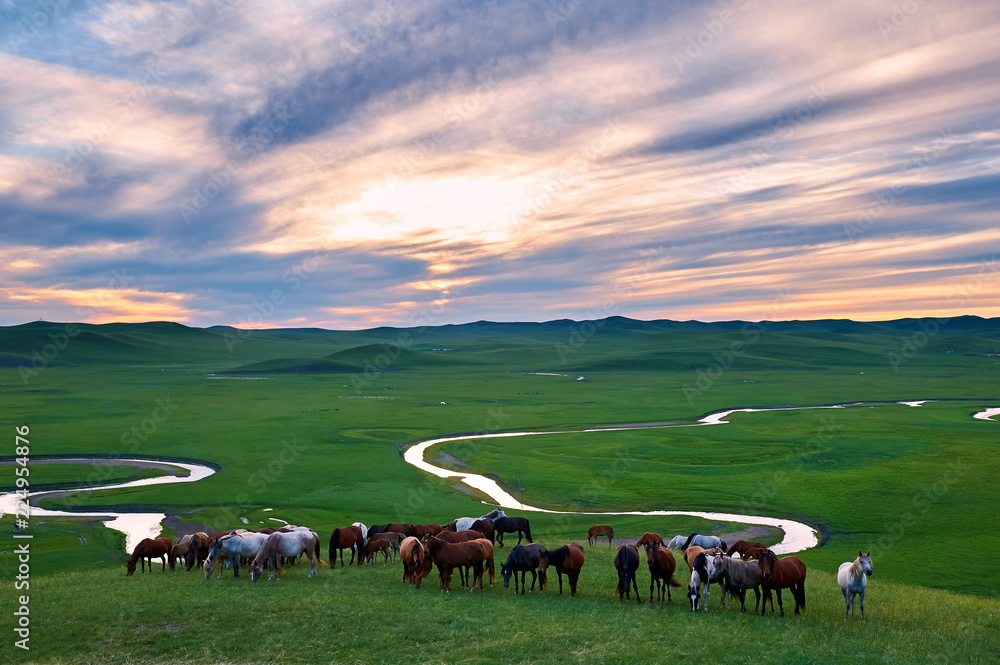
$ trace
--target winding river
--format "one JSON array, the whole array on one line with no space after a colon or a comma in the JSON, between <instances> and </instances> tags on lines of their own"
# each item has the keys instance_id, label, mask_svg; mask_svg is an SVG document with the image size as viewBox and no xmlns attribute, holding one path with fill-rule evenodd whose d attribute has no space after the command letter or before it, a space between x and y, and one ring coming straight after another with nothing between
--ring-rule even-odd
<instances>
[{"instance_id":1,"label":"winding river","mask_svg":"<svg viewBox=\"0 0 1000 665\"><path fill-rule=\"evenodd\" d=\"M405 451L404 460L418 469L442 478L455 478L484 494L501 507L529 512L588 515L691 516L728 522L775 527L783 532L783 540L772 548L777 554L787 554L815 547L818 543L818 531L809 525L788 519L745 514L677 510L588 512L551 510L528 505L517 500L493 480L482 475L445 469L426 462L423 456L432 446L449 442L478 439L542 436L546 434L608 432L639 429L659 429L723 425L731 414L780 410L835 409L886 403L882 402L856 402L822 406L788 406L757 408L736 408L712 413L691 424L656 423L546 432L534 431L451 436L432 439L415 444ZM31 517L80 517L104 520L107 527L123 532L126 537L126 550L130 552L141 539L160 535L164 513L113 512L109 511L81 512L46 510L33 505L37 499L84 492L165 484L195 482L215 473L212 468L199 464L160 460L121 458L60 458L34 461L33 464L106 464L146 466L174 472L162 476L80 489L50 490L29 493ZM0 517L16 512L20 497L14 493L0 495ZM977 419L992 421L993 416L1000 415L1000 408L990 408L972 415ZM917 407L930 400L895 403Z\"/></svg>"}]
</instances>

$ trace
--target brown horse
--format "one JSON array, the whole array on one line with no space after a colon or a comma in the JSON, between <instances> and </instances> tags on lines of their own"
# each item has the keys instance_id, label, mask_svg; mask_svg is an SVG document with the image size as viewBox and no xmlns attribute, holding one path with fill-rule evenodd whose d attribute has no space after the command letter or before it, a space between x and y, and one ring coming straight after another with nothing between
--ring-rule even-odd
<instances>
[{"instance_id":1,"label":"brown horse","mask_svg":"<svg viewBox=\"0 0 1000 665\"><path fill-rule=\"evenodd\" d=\"M409 537L397 532L385 532L372 535L369 537L368 542L383 540L387 542L391 549L392 560L395 561L395 556L399 551L400 545L405 538Z\"/></svg>"},{"instance_id":2,"label":"brown horse","mask_svg":"<svg viewBox=\"0 0 1000 665\"><path fill-rule=\"evenodd\" d=\"M354 525L347 527L334 529L331 535L329 547L329 554L328 558L331 568L335 565L337 552L340 551L340 560L342 567L344 566L343 559L343 549L351 549L351 557L348 565L352 565L356 554L363 543L362 530Z\"/></svg>"},{"instance_id":3,"label":"brown horse","mask_svg":"<svg viewBox=\"0 0 1000 665\"><path fill-rule=\"evenodd\" d=\"M467 530L455 532L443 530L436 537L448 543L456 543L485 538L485 534L479 531L473 530Z\"/></svg>"},{"instance_id":4,"label":"brown horse","mask_svg":"<svg viewBox=\"0 0 1000 665\"><path fill-rule=\"evenodd\" d=\"M208 556L211 546L209 535L204 532L198 532L193 534L187 544L187 549L184 555L185 565L185 570L189 571L193 568L195 564L202 566Z\"/></svg>"},{"instance_id":5,"label":"brown horse","mask_svg":"<svg viewBox=\"0 0 1000 665\"><path fill-rule=\"evenodd\" d=\"M359 560L359 564L364 564L370 562L374 564L380 551L383 555L384 561L383 566L388 562L391 545L389 541L376 538L368 542L361 550L358 556ZM378 536L383 534L375 534Z\"/></svg>"},{"instance_id":6,"label":"brown horse","mask_svg":"<svg viewBox=\"0 0 1000 665\"><path fill-rule=\"evenodd\" d=\"M776 590L780 615L784 616L781 589L789 588L795 600L795 612L797 616L806 607L805 590L804 586L807 570L805 565L798 557L790 556L779 559L771 550L765 550L760 557L759 566L762 587L766 590ZM762 607L762 615L765 613Z\"/></svg>"},{"instance_id":7,"label":"brown horse","mask_svg":"<svg viewBox=\"0 0 1000 665\"><path fill-rule=\"evenodd\" d=\"M557 573L559 584L559 594L562 595L562 575L566 573L571 591L571 596L575 596L580 572L584 563L584 550L578 543L571 543L565 546L548 551L540 557L539 568L539 590L544 591L547 581L546 571L550 565L554 567Z\"/></svg>"},{"instance_id":8,"label":"brown horse","mask_svg":"<svg viewBox=\"0 0 1000 665\"><path fill-rule=\"evenodd\" d=\"M609 525L603 524L590 527L588 534L588 544L593 546L596 539L606 537L609 542L609 549L612 545L612 540L614 536L614 529Z\"/></svg>"},{"instance_id":9,"label":"brown horse","mask_svg":"<svg viewBox=\"0 0 1000 665\"><path fill-rule=\"evenodd\" d=\"M651 575L650 590L650 604L654 597L653 592L655 583L657 591L657 598L662 605L664 601L664 588L666 591L667 601L672 601L670 587L681 587L682 585L675 580L673 576L676 569L676 561L673 555L668 549L664 549L652 544L645 545L647 556L647 563Z\"/></svg>"},{"instance_id":10,"label":"brown horse","mask_svg":"<svg viewBox=\"0 0 1000 665\"><path fill-rule=\"evenodd\" d=\"M433 562L428 557L424 556L423 545L416 537L406 537L400 545L400 556L403 566L403 582L409 581L414 587L419 589L423 578L429 573L433 566Z\"/></svg>"},{"instance_id":11,"label":"brown horse","mask_svg":"<svg viewBox=\"0 0 1000 665\"><path fill-rule=\"evenodd\" d=\"M175 561L185 556L187 552L189 542L193 534L187 534L181 537L181 538L173 548L169 563L170 570L175 570Z\"/></svg>"},{"instance_id":12,"label":"brown horse","mask_svg":"<svg viewBox=\"0 0 1000 665\"><path fill-rule=\"evenodd\" d=\"M639 539L636 544L636 548L644 547L652 543L658 547L664 547L665 544L662 538L658 533L652 532L645 532Z\"/></svg>"},{"instance_id":13,"label":"brown horse","mask_svg":"<svg viewBox=\"0 0 1000 665\"><path fill-rule=\"evenodd\" d=\"M171 567L173 567L172 552L172 541L168 538L159 538L155 539L145 538L135 548L126 566L128 576L134 573L137 561L140 561L141 573L145 572L146 559L149 559L150 570L152 571L152 558L159 558L163 565L162 570L166 571L167 560L171 560Z\"/></svg>"},{"instance_id":14,"label":"brown horse","mask_svg":"<svg viewBox=\"0 0 1000 665\"><path fill-rule=\"evenodd\" d=\"M746 553L752 549L758 549L762 550L767 549L765 545L759 542L753 541L739 540L727 549L726 555L732 557L734 553L739 553L740 557L746 559Z\"/></svg>"},{"instance_id":15,"label":"brown horse","mask_svg":"<svg viewBox=\"0 0 1000 665\"><path fill-rule=\"evenodd\" d=\"M762 554L767 551L767 547L761 546L763 547L756 547L750 548L744 553L740 556L745 560L759 560Z\"/></svg>"},{"instance_id":16,"label":"brown horse","mask_svg":"<svg viewBox=\"0 0 1000 665\"><path fill-rule=\"evenodd\" d=\"M494 557L494 543L486 538L473 540L467 542L477 543L483 548L484 554L483 562L484 568L484 572L488 572L491 586L495 583L496 577Z\"/></svg>"},{"instance_id":17,"label":"brown horse","mask_svg":"<svg viewBox=\"0 0 1000 665\"><path fill-rule=\"evenodd\" d=\"M614 565L618 573L619 580L616 592L620 599L628 600L630 592L630 585L635 591L638 603L642 602L637 588L636 575L639 565L639 557L637 548L632 544L619 546L614 559Z\"/></svg>"},{"instance_id":18,"label":"brown horse","mask_svg":"<svg viewBox=\"0 0 1000 665\"><path fill-rule=\"evenodd\" d=\"M435 524L427 524L423 525L414 525L413 530L412 537L420 539L426 535L437 536L442 530L441 525Z\"/></svg>"},{"instance_id":19,"label":"brown horse","mask_svg":"<svg viewBox=\"0 0 1000 665\"><path fill-rule=\"evenodd\" d=\"M428 556L438 568L439 574L441 591L450 591L451 580L454 569L458 568L461 576L466 579L462 580L463 589L467 584L471 590L477 581L482 588L484 549L480 544L468 541L455 543L449 543L437 537L427 536L424 540L424 554ZM466 566L472 566L474 577L469 585L465 571Z\"/></svg>"},{"instance_id":20,"label":"brown horse","mask_svg":"<svg viewBox=\"0 0 1000 665\"><path fill-rule=\"evenodd\" d=\"M490 540L491 543L495 543L495 538L496 532L493 520L489 518L479 518L468 529L482 532L485 538Z\"/></svg>"},{"instance_id":21,"label":"brown horse","mask_svg":"<svg viewBox=\"0 0 1000 665\"><path fill-rule=\"evenodd\" d=\"M378 525L374 525L368 529L368 537L379 533L390 532L395 532L403 534L405 536L414 536L414 525L410 523L394 523L396 524Z\"/></svg>"}]
</instances>

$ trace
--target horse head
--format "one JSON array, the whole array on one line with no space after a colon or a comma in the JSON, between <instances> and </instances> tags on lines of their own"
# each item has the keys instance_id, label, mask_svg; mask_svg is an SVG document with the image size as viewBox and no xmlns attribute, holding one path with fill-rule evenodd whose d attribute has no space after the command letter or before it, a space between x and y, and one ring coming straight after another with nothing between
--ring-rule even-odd
<instances>
[{"instance_id":1,"label":"horse head","mask_svg":"<svg viewBox=\"0 0 1000 665\"><path fill-rule=\"evenodd\" d=\"M126 565L127 572L127 576L129 576L133 574L136 568L135 561L129 560Z\"/></svg>"},{"instance_id":2,"label":"horse head","mask_svg":"<svg viewBox=\"0 0 1000 665\"><path fill-rule=\"evenodd\" d=\"M776 564L776 555L771 550L767 549L760 554L759 561L759 566L761 578L768 581L771 579L773 573L773 569Z\"/></svg>"},{"instance_id":3,"label":"horse head","mask_svg":"<svg viewBox=\"0 0 1000 665\"><path fill-rule=\"evenodd\" d=\"M864 574L869 577L873 574L873 570L870 557L870 550L867 554L863 554L860 550L859 552L859 560L861 564Z\"/></svg>"}]
</instances>

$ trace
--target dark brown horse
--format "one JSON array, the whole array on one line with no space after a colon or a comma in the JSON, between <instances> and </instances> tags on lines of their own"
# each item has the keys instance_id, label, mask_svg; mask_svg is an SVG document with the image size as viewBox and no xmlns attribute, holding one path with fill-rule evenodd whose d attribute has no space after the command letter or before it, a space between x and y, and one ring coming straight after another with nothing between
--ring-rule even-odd
<instances>
[{"instance_id":1,"label":"dark brown horse","mask_svg":"<svg viewBox=\"0 0 1000 665\"><path fill-rule=\"evenodd\" d=\"M358 556L359 560L359 565L370 562L374 565L377 559L377 555L380 551L383 555L384 565L388 562L389 552L392 548L391 544L387 540L379 539L373 539L363 546ZM384 534L375 534L378 536Z\"/></svg>"},{"instance_id":2,"label":"dark brown horse","mask_svg":"<svg viewBox=\"0 0 1000 665\"><path fill-rule=\"evenodd\" d=\"M185 565L185 570L190 571L195 565L202 566L208 556L211 547L210 536L204 532L197 532L191 536L187 544L187 549L184 555Z\"/></svg>"},{"instance_id":3,"label":"dark brown horse","mask_svg":"<svg viewBox=\"0 0 1000 665\"><path fill-rule=\"evenodd\" d=\"M456 543L485 538L485 534L479 531L471 530L467 530L455 532L443 530L436 537L448 543Z\"/></svg>"},{"instance_id":4,"label":"dark brown horse","mask_svg":"<svg viewBox=\"0 0 1000 665\"><path fill-rule=\"evenodd\" d=\"M404 573L403 578L404 583L408 581L415 587L419 589L423 578L431 571L433 564L429 557L425 556L422 543L416 537L406 537L400 545L400 557L402 561Z\"/></svg>"},{"instance_id":5,"label":"dark brown horse","mask_svg":"<svg viewBox=\"0 0 1000 665\"><path fill-rule=\"evenodd\" d=\"M351 549L351 557L348 565L352 565L354 561L355 556L363 543L362 532L360 528L352 525L352 526L336 529L332 532L329 547L329 559L331 567L335 566L337 552L340 551L340 560L342 567L344 566L343 559L343 549Z\"/></svg>"},{"instance_id":6,"label":"dark brown horse","mask_svg":"<svg viewBox=\"0 0 1000 665\"><path fill-rule=\"evenodd\" d=\"M765 590L776 590L780 615L784 616L781 591L785 588L789 588L795 600L795 615L799 614L806 607L805 590L804 586L807 570L805 565L798 557L788 556L780 559L770 550L765 550L761 555L759 562L761 585Z\"/></svg>"},{"instance_id":7,"label":"dark brown horse","mask_svg":"<svg viewBox=\"0 0 1000 665\"><path fill-rule=\"evenodd\" d=\"M728 556L732 557L734 553L739 553L740 557L745 559L747 552L753 549L758 549L762 550L767 549L765 545L759 542L753 541L739 540L729 547L726 553Z\"/></svg>"},{"instance_id":8,"label":"dark brown horse","mask_svg":"<svg viewBox=\"0 0 1000 665\"><path fill-rule=\"evenodd\" d=\"M539 570L539 582L540 590L544 591L547 581L547 570L550 565L554 567L557 573L559 584L559 594L562 595L562 575L566 573L571 591L571 596L575 596L580 572L584 563L584 550L579 544L575 543L570 544L548 551L540 557Z\"/></svg>"},{"instance_id":9,"label":"dark brown horse","mask_svg":"<svg viewBox=\"0 0 1000 665\"><path fill-rule=\"evenodd\" d=\"M424 540L424 554L429 557L438 568L439 574L441 591L449 591L453 572L455 568L459 568L463 588L467 586L471 589L475 586L477 581L482 589L483 562L485 554L483 547L477 543L469 541L454 543L449 543L437 537L427 536ZM471 565L473 572L473 578L470 584L465 569Z\"/></svg>"},{"instance_id":10,"label":"dark brown horse","mask_svg":"<svg viewBox=\"0 0 1000 665\"><path fill-rule=\"evenodd\" d=\"M648 567L651 575L650 590L650 600L652 604L654 596L653 592L655 583L657 592L657 598L662 605L664 601L664 588L666 591L666 597L668 601L672 601L670 587L681 587L682 585L674 580L673 576L676 569L676 561L672 553L667 549L663 549L653 544L645 545Z\"/></svg>"},{"instance_id":11,"label":"dark brown horse","mask_svg":"<svg viewBox=\"0 0 1000 665\"><path fill-rule=\"evenodd\" d=\"M614 529L609 525L603 524L590 527L588 534L588 544L593 546L596 539L606 537L609 542L609 549L612 545L612 540L614 536Z\"/></svg>"},{"instance_id":12,"label":"dark brown horse","mask_svg":"<svg viewBox=\"0 0 1000 665\"><path fill-rule=\"evenodd\" d=\"M614 565L617 571L619 580L616 592L620 599L628 600L630 592L630 586L634 588L638 603L642 602L637 588L636 575L640 561L637 548L632 544L619 546L614 559Z\"/></svg>"},{"instance_id":13,"label":"dark brown horse","mask_svg":"<svg viewBox=\"0 0 1000 665\"><path fill-rule=\"evenodd\" d=\"M137 561L140 561L141 573L145 572L146 559L149 559L150 570L152 571L152 558L159 558L163 565L162 570L165 571L168 558L173 568L172 541L168 538L159 538L155 539L145 538L135 548L127 564L127 575L131 575L134 573Z\"/></svg>"},{"instance_id":14,"label":"dark brown horse","mask_svg":"<svg viewBox=\"0 0 1000 665\"><path fill-rule=\"evenodd\" d=\"M368 535L369 539L373 535L385 532L395 532L403 534L405 536L414 536L414 526L410 523L393 523L395 524L378 525L374 525L368 528Z\"/></svg>"},{"instance_id":15,"label":"dark brown horse","mask_svg":"<svg viewBox=\"0 0 1000 665\"><path fill-rule=\"evenodd\" d=\"M435 524L427 524L423 525L414 525L413 530L412 537L420 539L427 535L437 536L442 530L441 525Z\"/></svg>"},{"instance_id":16,"label":"dark brown horse","mask_svg":"<svg viewBox=\"0 0 1000 665\"><path fill-rule=\"evenodd\" d=\"M472 523L472 524L468 529L482 532L485 538L489 539L491 543L495 543L495 536L496 532L493 520L489 518L481 518Z\"/></svg>"},{"instance_id":17,"label":"dark brown horse","mask_svg":"<svg viewBox=\"0 0 1000 665\"><path fill-rule=\"evenodd\" d=\"M538 570L540 566L542 556L546 555L546 549L539 544L530 544L526 545L515 545L509 555L501 570L504 581L504 587L509 589L509 582L512 575L514 577L516 594L518 590L518 577L517 573L521 573L520 580L520 591L523 596L526 590L525 579L526 573L530 572L532 576L532 592L538 577Z\"/></svg>"}]
</instances>

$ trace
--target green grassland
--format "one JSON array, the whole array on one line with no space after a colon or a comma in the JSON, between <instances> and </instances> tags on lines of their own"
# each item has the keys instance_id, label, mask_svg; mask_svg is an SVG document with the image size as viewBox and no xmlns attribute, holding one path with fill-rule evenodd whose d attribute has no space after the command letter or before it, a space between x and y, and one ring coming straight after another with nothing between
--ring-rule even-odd
<instances>
[{"instance_id":1,"label":"green grassland","mask_svg":"<svg viewBox=\"0 0 1000 665\"><path fill-rule=\"evenodd\" d=\"M526 504L585 511L679 509L733 511L799 519L822 529L821 547L799 554L810 568L806 616L763 621L731 612L692 617L676 595L673 608L620 607L613 597L614 577L607 548L589 550L580 598L514 598L511 592L439 595L434 581L417 592L398 583L399 569L322 569L315 581L296 568L280 583L204 579L195 572L124 577L124 538L91 520L47 518L32 524L33 649L27 662L271 661L419 662L631 662L676 655L741 662L761 653L790 662L995 662L1000 574L970 555L1000 546L992 514L996 499L998 424L970 418L980 408L998 405L999 321L962 317L933 324L909 320L869 324L846 321L707 324L610 319L591 323L493 324L351 332L194 329L168 323L68 327L40 322L0 330L0 417L13 445L13 427L29 424L32 456L91 454L205 460L218 472L196 483L101 491L42 501L49 508L113 507L170 514L167 531L273 524L271 517L311 526L326 539L333 528L355 522L440 522L488 511L476 494L453 479L434 478L402 462L404 448L426 438L455 433L534 430L551 432L636 423L692 423L707 413L726 408L940 399L916 408L894 404L734 414L729 425L569 433L445 444L429 452L437 464L493 475ZM535 538L550 546L585 536L589 525L607 520L621 538L653 530L663 533L734 532L745 527L691 518L530 514ZM868 546L875 548L867 624L843 621L835 568ZM94 472L122 481L148 470L91 467L32 466L33 484L85 480ZM12 580L12 540L0 541L0 575Z\"/></svg>"}]
</instances>

